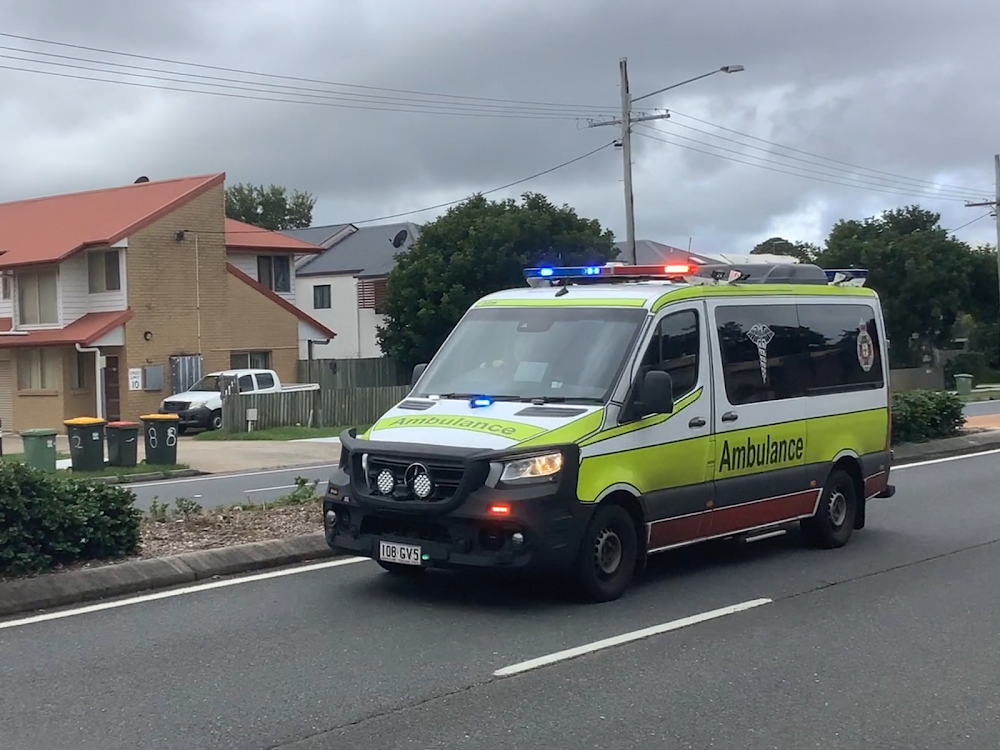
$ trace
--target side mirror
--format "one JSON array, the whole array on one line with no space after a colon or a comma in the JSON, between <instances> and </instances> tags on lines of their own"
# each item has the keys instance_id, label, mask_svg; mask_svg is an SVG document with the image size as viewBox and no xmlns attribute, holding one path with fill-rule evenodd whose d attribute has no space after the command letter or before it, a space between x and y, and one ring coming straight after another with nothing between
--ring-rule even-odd
<instances>
[{"instance_id":1,"label":"side mirror","mask_svg":"<svg viewBox=\"0 0 1000 750\"><path fill-rule=\"evenodd\" d=\"M422 363L417 365L413 368L411 380L411 388L415 387L416 384L419 379L428 366L427 363Z\"/></svg>"},{"instance_id":2,"label":"side mirror","mask_svg":"<svg viewBox=\"0 0 1000 750\"><path fill-rule=\"evenodd\" d=\"M634 412L638 415L661 414L669 414L673 412L674 406L672 379L668 373L657 370L649 370L642 381L641 398L635 405Z\"/></svg>"}]
</instances>

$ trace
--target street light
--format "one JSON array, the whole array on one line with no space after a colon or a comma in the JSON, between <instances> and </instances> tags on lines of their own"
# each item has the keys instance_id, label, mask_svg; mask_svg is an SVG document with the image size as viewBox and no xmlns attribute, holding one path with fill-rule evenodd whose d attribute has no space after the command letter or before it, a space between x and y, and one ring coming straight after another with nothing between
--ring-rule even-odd
<instances>
[{"instance_id":1,"label":"street light","mask_svg":"<svg viewBox=\"0 0 1000 750\"><path fill-rule=\"evenodd\" d=\"M630 98L627 70L627 59L623 57L620 61L620 68L622 99L622 118L595 123L590 123L588 127L596 127L608 125L617 125L621 127L621 143L623 156L626 223L626 263L636 264L634 208L632 185L631 137L632 124L669 118L669 113L632 117L632 105L637 102L719 73L731 74L745 71L744 65L727 65L703 74L657 90L636 98Z\"/></svg>"}]
</instances>

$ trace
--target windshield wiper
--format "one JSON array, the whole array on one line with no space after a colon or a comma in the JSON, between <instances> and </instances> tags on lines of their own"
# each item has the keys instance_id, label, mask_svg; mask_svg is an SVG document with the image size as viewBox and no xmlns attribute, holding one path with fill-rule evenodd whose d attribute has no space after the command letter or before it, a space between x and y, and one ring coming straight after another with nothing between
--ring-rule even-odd
<instances>
[{"instance_id":1,"label":"windshield wiper","mask_svg":"<svg viewBox=\"0 0 1000 750\"><path fill-rule=\"evenodd\" d=\"M591 403L604 403L603 399L592 397L576 397L554 396L531 396L529 397L522 397L518 399L523 402L528 402L539 405L550 403L570 403L574 402Z\"/></svg>"},{"instance_id":2,"label":"windshield wiper","mask_svg":"<svg viewBox=\"0 0 1000 750\"><path fill-rule=\"evenodd\" d=\"M506 395L493 395L478 393L447 393L443 394L436 394L437 398L444 399L448 399L469 400L475 398L489 399L491 401L520 401L522 397Z\"/></svg>"}]
</instances>

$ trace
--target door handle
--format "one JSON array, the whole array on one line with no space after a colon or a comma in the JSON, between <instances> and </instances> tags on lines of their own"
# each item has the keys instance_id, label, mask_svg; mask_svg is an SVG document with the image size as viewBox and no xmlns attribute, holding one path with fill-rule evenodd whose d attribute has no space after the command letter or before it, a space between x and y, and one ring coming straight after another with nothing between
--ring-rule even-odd
<instances>
[{"instance_id":1,"label":"door handle","mask_svg":"<svg viewBox=\"0 0 1000 750\"><path fill-rule=\"evenodd\" d=\"M730 411L723 414L721 418L723 422L733 422L737 420L738 416L735 412Z\"/></svg>"},{"instance_id":2,"label":"door handle","mask_svg":"<svg viewBox=\"0 0 1000 750\"><path fill-rule=\"evenodd\" d=\"M689 422L689 428L700 428L706 426L706 419L699 417L694 417Z\"/></svg>"}]
</instances>

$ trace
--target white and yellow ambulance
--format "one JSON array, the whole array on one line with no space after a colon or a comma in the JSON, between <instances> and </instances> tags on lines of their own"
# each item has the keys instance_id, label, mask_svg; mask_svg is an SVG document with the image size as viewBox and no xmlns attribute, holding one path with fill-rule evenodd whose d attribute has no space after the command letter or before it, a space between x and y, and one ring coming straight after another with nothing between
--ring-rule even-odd
<instances>
[{"instance_id":1,"label":"white and yellow ambulance","mask_svg":"<svg viewBox=\"0 0 1000 750\"><path fill-rule=\"evenodd\" d=\"M648 555L707 540L736 537L748 541L776 535L799 523L808 542L823 548L841 547L864 524L868 499L892 496L887 344L879 297L864 285L864 271L826 271L810 263L752 262L733 264L528 268L526 286L485 296L467 312L428 365L416 367L411 393L361 436L351 429L341 436L342 454L323 503L327 543L335 550L373 558L389 571L405 574L436 568L534 569L567 572L591 601L619 598Z\"/></svg>"}]
</instances>

